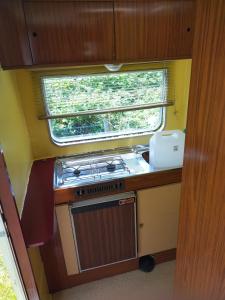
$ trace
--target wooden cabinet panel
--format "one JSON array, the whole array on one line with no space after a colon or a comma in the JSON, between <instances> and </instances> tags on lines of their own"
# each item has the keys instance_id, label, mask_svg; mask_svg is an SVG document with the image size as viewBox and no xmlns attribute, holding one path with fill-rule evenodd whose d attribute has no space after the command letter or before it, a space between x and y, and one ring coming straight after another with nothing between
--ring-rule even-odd
<instances>
[{"instance_id":1,"label":"wooden cabinet panel","mask_svg":"<svg viewBox=\"0 0 225 300\"><path fill-rule=\"evenodd\" d=\"M91 210L86 212L76 213L73 216L80 262L81 270L85 270L102 266L129 259L136 257L136 245L135 222L135 218L134 203L121 205L104 208Z\"/></svg>"},{"instance_id":2,"label":"wooden cabinet panel","mask_svg":"<svg viewBox=\"0 0 225 300\"><path fill-rule=\"evenodd\" d=\"M196 26L193 51L192 74L191 78L187 129L182 190L178 245L177 266L175 284L176 290L174 299L179 300L204 300L225 300L225 294L225 117L225 79L224 75L225 69L225 0L197 0Z\"/></svg>"},{"instance_id":3,"label":"wooden cabinet panel","mask_svg":"<svg viewBox=\"0 0 225 300\"><path fill-rule=\"evenodd\" d=\"M178 224L178 220L180 199L180 184L173 184L171 185L141 190L137 192L138 199L137 200L138 231L138 253L139 257L142 256L155 253L174 248L176 248Z\"/></svg>"},{"instance_id":4,"label":"wooden cabinet panel","mask_svg":"<svg viewBox=\"0 0 225 300\"><path fill-rule=\"evenodd\" d=\"M29 42L25 24L24 14L22 5L21 0L1 0L0 3L0 63L4 69L4 67L16 67L32 64L31 54L29 46Z\"/></svg>"},{"instance_id":5,"label":"wooden cabinet panel","mask_svg":"<svg viewBox=\"0 0 225 300\"><path fill-rule=\"evenodd\" d=\"M60 64L83 63L91 63L110 62L113 58L114 41L113 32L113 2L93 2L84 1L80 2L26 2L24 5L29 37L34 64Z\"/></svg>"},{"instance_id":6,"label":"wooden cabinet panel","mask_svg":"<svg viewBox=\"0 0 225 300\"><path fill-rule=\"evenodd\" d=\"M194 26L194 15L195 9L194 0L147 0L138 0L134 1L115 1L115 21L116 43L116 57L119 62L128 61L132 61L160 59L164 59L187 58L191 57Z\"/></svg>"}]
</instances>

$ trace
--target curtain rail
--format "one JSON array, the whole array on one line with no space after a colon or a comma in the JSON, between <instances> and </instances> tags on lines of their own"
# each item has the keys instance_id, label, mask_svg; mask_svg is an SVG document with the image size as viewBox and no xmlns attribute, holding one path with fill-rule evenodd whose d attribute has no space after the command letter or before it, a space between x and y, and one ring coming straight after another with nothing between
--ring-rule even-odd
<instances>
[{"instance_id":1,"label":"curtain rail","mask_svg":"<svg viewBox=\"0 0 225 300\"><path fill-rule=\"evenodd\" d=\"M151 104L138 105L130 106L115 108L99 110L92 110L75 113L68 114L50 115L43 115L38 117L39 120L54 119L65 118L69 118L82 116L95 115L111 113L118 112L122 112L138 110L147 109L151 109L163 107L166 107L174 105L174 101L166 101L168 102L163 102Z\"/></svg>"}]
</instances>

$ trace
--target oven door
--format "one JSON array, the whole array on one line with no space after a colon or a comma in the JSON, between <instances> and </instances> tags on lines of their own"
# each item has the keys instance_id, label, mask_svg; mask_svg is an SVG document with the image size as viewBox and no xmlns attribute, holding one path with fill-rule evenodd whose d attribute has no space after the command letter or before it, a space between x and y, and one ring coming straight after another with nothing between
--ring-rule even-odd
<instances>
[{"instance_id":1,"label":"oven door","mask_svg":"<svg viewBox=\"0 0 225 300\"><path fill-rule=\"evenodd\" d=\"M74 235L78 253L80 272L87 270L123 261L132 259L137 257L136 226L136 198L134 192L130 193L127 193L80 202L76 203L71 206L71 216L74 227Z\"/></svg>"}]
</instances>

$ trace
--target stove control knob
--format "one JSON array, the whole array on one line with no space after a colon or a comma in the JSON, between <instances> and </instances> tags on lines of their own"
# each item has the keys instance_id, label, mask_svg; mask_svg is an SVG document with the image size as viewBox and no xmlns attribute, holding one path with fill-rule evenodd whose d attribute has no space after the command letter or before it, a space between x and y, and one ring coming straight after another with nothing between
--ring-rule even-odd
<instances>
[{"instance_id":1,"label":"stove control knob","mask_svg":"<svg viewBox=\"0 0 225 300\"><path fill-rule=\"evenodd\" d=\"M80 190L82 189L79 190L76 192L78 196L81 196L85 194L85 190Z\"/></svg>"}]
</instances>

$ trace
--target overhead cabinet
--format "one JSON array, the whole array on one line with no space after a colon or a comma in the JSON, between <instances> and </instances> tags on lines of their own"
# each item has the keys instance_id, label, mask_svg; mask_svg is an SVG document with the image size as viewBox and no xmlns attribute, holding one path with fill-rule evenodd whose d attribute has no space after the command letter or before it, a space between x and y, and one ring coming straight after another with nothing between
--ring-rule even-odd
<instances>
[{"instance_id":1,"label":"overhead cabinet","mask_svg":"<svg viewBox=\"0 0 225 300\"><path fill-rule=\"evenodd\" d=\"M81 1L51 1L41 0L29 1L15 0L10 1L2 0L0 4L0 61L3 67L13 67L34 65L39 66L87 64L119 63L182 58L190 58L192 51L192 43L194 27L195 0L117 0L93 1L89 0Z\"/></svg>"},{"instance_id":2,"label":"overhead cabinet","mask_svg":"<svg viewBox=\"0 0 225 300\"><path fill-rule=\"evenodd\" d=\"M83 1L81 2L27 2L24 6L32 55L34 64L59 64L82 63L99 63L108 61L112 61L113 57L114 40L113 31L113 2L97 2Z\"/></svg>"},{"instance_id":3,"label":"overhead cabinet","mask_svg":"<svg viewBox=\"0 0 225 300\"><path fill-rule=\"evenodd\" d=\"M116 1L115 6L115 19L116 41L116 57L119 62L128 61L136 61L143 60L187 58L191 58L194 24L194 1L190 0L166 0L162 1L154 0L135 0L131 1Z\"/></svg>"},{"instance_id":4,"label":"overhead cabinet","mask_svg":"<svg viewBox=\"0 0 225 300\"><path fill-rule=\"evenodd\" d=\"M32 65L32 60L29 45L24 16L23 8L21 0L1 0L0 3L0 66L7 67L14 67L27 66Z\"/></svg>"}]
</instances>

